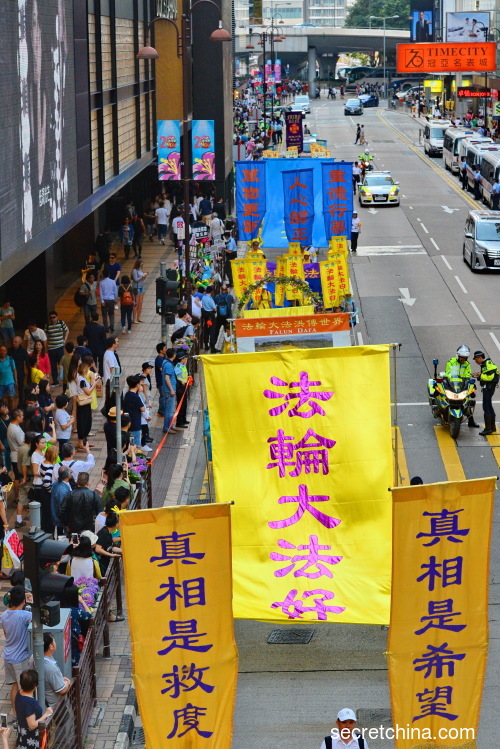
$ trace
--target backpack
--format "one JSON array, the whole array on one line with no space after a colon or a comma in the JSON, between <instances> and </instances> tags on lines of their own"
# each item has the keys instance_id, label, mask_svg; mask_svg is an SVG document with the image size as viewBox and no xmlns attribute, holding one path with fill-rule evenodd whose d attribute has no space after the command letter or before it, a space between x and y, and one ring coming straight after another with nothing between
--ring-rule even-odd
<instances>
[{"instance_id":1,"label":"backpack","mask_svg":"<svg viewBox=\"0 0 500 749\"><path fill-rule=\"evenodd\" d=\"M69 482L69 486L70 484L72 490L74 490L78 488L77 482L75 480L70 470ZM76 461L73 461L67 465L67 466L69 470L73 466Z\"/></svg>"},{"instance_id":2,"label":"backpack","mask_svg":"<svg viewBox=\"0 0 500 749\"><path fill-rule=\"evenodd\" d=\"M175 331L174 332L171 337L171 342L175 344L175 341L184 337L185 332L189 326L190 325L186 325L186 326L180 328Z\"/></svg>"},{"instance_id":3,"label":"backpack","mask_svg":"<svg viewBox=\"0 0 500 749\"><path fill-rule=\"evenodd\" d=\"M324 738L326 749L333 749L333 739L331 735ZM359 749L364 749L365 747L365 743L363 738L359 735L354 735L355 738L357 738Z\"/></svg>"},{"instance_id":4,"label":"backpack","mask_svg":"<svg viewBox=\"0 0 500 749\"><path fill-rule=\"evenodd\" d=\"M121 297L121 305L124 306L131 306L134 304L134 300L133 295L129 287L129 289L124 290L124 291Z\"/></svg>"},{"instance_id":5,"label":"backpack","mask_svg":"<svg viewBox=\"0 0 500 749\"><path fill-rule=\"evenodd\" d=\"M80 292L80 290L77 290L74 295L74 301L75 305L79 307L83 307L87 302L88 296L85 295ZM91 288L89 284L86 281L85 284L90 292Z\"/></svg>"},{"instance_id":6,"label":"backpack","mask_svg":"<svg viewBox=\"0 0 500 749\"><path fill-rule=\"evenodd\" d=\"M220 316L225 317L228 315L228 294L225 294L221 295L221 299L222 300L217 303L217 311Z\"/></svg>"}]
</instances>

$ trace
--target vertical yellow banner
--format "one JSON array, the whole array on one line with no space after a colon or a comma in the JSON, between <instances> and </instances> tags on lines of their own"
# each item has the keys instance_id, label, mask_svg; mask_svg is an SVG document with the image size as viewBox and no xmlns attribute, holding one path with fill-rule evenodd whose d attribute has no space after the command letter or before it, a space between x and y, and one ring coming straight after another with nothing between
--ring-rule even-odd
<instances>
[{"instance_id":1,"label":"vertical yellow banner","mask_svg":"<svg viewBox=\"0 0 500 749\"><path fill-rule=\"evenodd\" d=\"M391 615L388 653L393 723L397 749L453 747L475 747L488 647L488 606L489 560L495 477L476 480L393 488L393 562Z\"/></svg>"},{"instance_id":2,"label":"vertical yellow banner","mask_svg":"<svg viewBox=\"0 0 500 749\"><path fill-rule=\"evenodd\" d=\"M304 273L303 260L301 255L294 255L290 256L286 256L287 275L293 277L304 280ZM286 297L288 301L292 301L297 300L301 301L303 297L303 292L289 284L286 288Z\"/></svg>"},{"instance_id":3,"label":"vertical yellow banner","mask_svg":"<svg viewBox=\"0 0 500 749\"><path fill-rule=\"evenodd\" d=\"M290 242L288 246L288 253L286 254L297 256L301 256L302 258L302 254L300 242Z\"/></svg>"},{"instance_id":4,"label":"vertical yellow banner","mask_svg":"<svg viewBox=\"0 0 500 749\"><path fill-rule=\"evenodd\" d=\"M339 305L339 300L337 279L336 262L320 261L320 275L323 297L323 301L325 309L331 309Z\"/></svg>"},{"instance_id":5,"label":"vertical yellow banner","mask_svg":"<svg viewBox=\"0 0 500 749\"><path fill-rule=\"evenodd\" d=\"M230 365L225 363L226 357L202 356L211 424L216 496L233 499L234 616L280 622L293 620L385 624L389 621L391 524L392 443L390 411L389 346L358 346L345 348L292 349L232 355Z\"/></svg>"},{"instance_id":6,"label":"vertical yellow banner","mask_svg":"<svg viewBox=\"0 0 500 749\"><path fill-rule=\"evenodd\" d=\"M349 273L346 255L342 252L337 252L334 256L336 267L336 283L338 290L339 305L343 301L344 295L350 291Z\"/></svg>"},{"instance_id":7,"label":"vertical yellow banner","mask_svg":"<svg viewBox=\"0 0 500 749\"><path fill-rule=\"evenodd\" d=\"M237 676L237 655L233 629L232 604L231 535L229 505L209 505L172 507L123 513L120 517L128 611L131 637L134 680L148 749L162 749L169 746L190 749L230 749Z\"/></svg>"},{"instance_id":8,"label":"vertical yellow banner","mask_svg":"<svg viewBox=\"0 0 500 749\"><path fill-rule=\"evenodd\" d=\"M337 252L344 252L346 255L348 251L347 240L345 236L338 236L332 237L329 241L329 255L330 251Z\"/></svg>"},{"instance_id":9,"label":"vertical yellow banner","mask_svg":"<svg viewBox=\"0 0 500 749\"><path fill-rule=\"evenodd\" d=\"M285 285L276 283L275 286L275 307L281 307L284 305L285 297ZM286 276L286 258L279 256L276 260L276 266L275 277L277 278Z\"/></svg>"},{"instance_id":10,"label":"vertical yellow banner","mask_svg":"<svg viewBox=\"0 0 500 749\"><path fill-rule=\"evenodd\" d=\"M237 297L240 298L248 287L249 283L247 275L247 271L246 260L241 259L230 260L232 268L234 292Z\"/></svg>"},{"instance_id":11,"label":"vertical yellow banner","mask_svg":"<svg viewBox=\"0 0 500 749\"><path fill-rule=\"evenodd\" d=\"M267 263L266 259L262 257L261 259L255 260L246 260L247 276L249 280L249 284L251 285L261 280L267 274ZM259 288L252 293L252 299L257 305L261 303L263 289Z\"/></svg>"}]
</instances>

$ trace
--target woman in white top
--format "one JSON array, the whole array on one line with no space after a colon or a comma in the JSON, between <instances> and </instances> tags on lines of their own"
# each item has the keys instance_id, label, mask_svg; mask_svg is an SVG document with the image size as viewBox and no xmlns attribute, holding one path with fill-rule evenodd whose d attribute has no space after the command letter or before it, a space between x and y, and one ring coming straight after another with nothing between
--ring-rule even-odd
<instances>
[{"instance_id":1,"label":"woman in white top","mask_svg":"<svg viewBox=\"0 0 500 749\"><path fill-rule=\"evenodd\" d=\"M30 457L33 476L33 501L38 501L41 505L41 526L44 531L48 533L52 533L54 528L52 522L50 504L50 491L43 489L43 479L44 473L42 468L45 458L45 451L47 443L45 434L38 434L32 441L30 449Z\"/></svg>"},{"instance_id":2,"label":"woman in white top","mask_svg":"<svg viewBox=\"0 0 500 749\"><path fill-rule=\"evenodd\" d=\"M66 574L71 575L75 581L81 578L92 578L101 579L100 565L92 558L92 542L94 538L90 538L89 535L80 535L78 545L73 548L71 561L69 562L66 570Z\"/></svg>"},{"instance_id":3,"label":"woman in white top","mask_svg":"<svg viewBox=\"0 0 500 749\"><path fill-rule=\"evenodd\" d=\"M135 305L133 309L133 322L138 323L144 322L141 318L144 294L144 282L149 273L143 270L143 261L139 257L136 262L132 271L132 288L135 298Z\"/></svg>"},{"instance_id":4,"label":"woman in white top","mask_svg":"<svg viewBox=\"0 0 500 749\"><path fill-rule=\"evenodd\" d=\"M91 404L92 394L96 386L97 376L91 385L89 373L90 365L86 362L81 362L78 368L77 375L77 430L79 442L84 445L91 430L92 422L92 415Z\"/></svg>"}]
</instances>

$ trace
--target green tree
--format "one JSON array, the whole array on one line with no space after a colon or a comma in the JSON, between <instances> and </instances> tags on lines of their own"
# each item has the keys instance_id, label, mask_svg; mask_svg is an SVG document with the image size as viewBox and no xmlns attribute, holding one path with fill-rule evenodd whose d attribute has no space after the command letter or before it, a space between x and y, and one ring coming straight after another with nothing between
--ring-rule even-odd
<instances>
[{"instance_id":1,"label":"green tree","mask_svg":"<svg viewBox=\"0 0 500 749\"><path fill-rule=\"evenodd\" d=\"M385 16L398 15L399 19L391 19L386 22L386 28L409 29L409 25L410 3L406 0L356 0L354 4L350 7L346 16L345 26L353 28L367 28L370 24L370 15L379 16ZM375 19L371 21L371 28L377 28L382 27L383 22Z\"/></svg>"}]
</instances>

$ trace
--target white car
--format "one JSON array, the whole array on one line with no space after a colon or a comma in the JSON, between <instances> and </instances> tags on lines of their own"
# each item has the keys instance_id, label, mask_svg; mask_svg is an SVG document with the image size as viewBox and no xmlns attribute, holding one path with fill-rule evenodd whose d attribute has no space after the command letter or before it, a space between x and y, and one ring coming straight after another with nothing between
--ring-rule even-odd
<instances>
[{"instance_id":1,"label":"white car","mask_svg":"<svg viewBox=\"0 0 500 749\"><path fill-rule=\"evenodd\" d=\"M359 203L361 207L369 205L379 204L392 205L400 205L400 195L399 182L394 181L389 171L371 171L366 173L364 178L359 188Z\"/></svg>"},{"instance_id":2,"label":"white car","mask_svg":"<svg viewBox=\"0 0 500 749\"><path fill-rule=\"evenodd\" d=\"M295 97L294 105L292 105L291 111L302 111L305 113L310 113L310 101L308 95L299 95Z\"/></svg>"}]
</instances>

